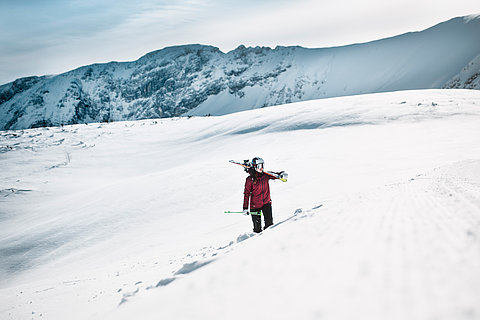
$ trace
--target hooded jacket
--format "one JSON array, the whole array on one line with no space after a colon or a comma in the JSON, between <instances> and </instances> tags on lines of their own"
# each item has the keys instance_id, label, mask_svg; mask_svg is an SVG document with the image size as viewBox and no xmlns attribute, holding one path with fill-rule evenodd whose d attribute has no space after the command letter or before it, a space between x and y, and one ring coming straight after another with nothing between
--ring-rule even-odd
<instances>
[{"instance_id":1,"label":"hooded jacket","mask_svg":"<svg viewBox=\"0 0 480 320\"><path fill-rule=\"evenodd\" d=\"M247 209L250 201L250 211L257 211L261 209L265 204L271 203L269 184L269 180L274 178L268 175L261 173L254 172L253 174L251 173L249 177L246 178L244 193L244 198L243 209Z\"/></svg>"}]
</instances>

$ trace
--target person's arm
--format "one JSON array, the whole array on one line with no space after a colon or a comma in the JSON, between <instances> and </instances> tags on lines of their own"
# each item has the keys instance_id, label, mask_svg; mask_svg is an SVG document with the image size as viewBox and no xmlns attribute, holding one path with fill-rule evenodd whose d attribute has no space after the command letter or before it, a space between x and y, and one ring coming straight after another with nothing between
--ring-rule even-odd
<instances>
[{"instance_id":1,"label":"person's arm","mask_svg":"<svg viewBox=\"0 0 480 320\"><path fill-rule=\"evenodd\" d=\"M248 177L246 180L245 184L244 195L243 210L248 209L249 205L250 196L252 191L252 180Z\"/></svg>"}]
</instances>

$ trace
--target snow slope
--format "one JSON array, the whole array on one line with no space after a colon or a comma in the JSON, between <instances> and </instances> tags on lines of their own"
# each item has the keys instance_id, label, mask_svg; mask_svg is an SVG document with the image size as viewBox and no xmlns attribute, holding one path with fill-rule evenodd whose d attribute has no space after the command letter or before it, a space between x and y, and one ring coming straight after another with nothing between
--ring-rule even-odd
<instances>
[{"instance_id":1,"label":"snow slope","mask_svg":"<svg viewBox=\"0 0 480 320\"><path fill-rule=\"evenodd\" d=\"M480 88L480 54L474 58L468 65L463 68L461 72L447 83L443 88L457 88L476 89Z\"/></svg>"},{"instance_id":2,"label":"snow slope","mask_svg":"<svg viewBox=\"0 0 480 320\"><path fill-rule=\"evenodd\" d=\"M480 195L480 91L469 90L428 90L398 92L315 100L215 117L162 119L0 132L0 319L198 319L291 318L314 319L478 319L480 315ZM263 156L267 169L288 171L289 182L271 182L275 226L259 235L252 235L250 217L223 214L224 210L240 210L245 173L227 160L241 159Z\"/></svg>"},{"instance_id":3,"label":"snow slope","mask_svg":"<svg viewBox=\"0 0 480 320\"><path fill-rule=\"evenodd\" d=\"M369 93L414 89L442 88L446 87L479 89L477 81L464 81L466 67L469 73L479 73L478 63L471 63L480 53L480 16L454 18L420 32L414 32L372 42L332 48L311 49L299 47L277 47L273 49L266 47L247 48L242 46L225 54L215 47L200 45L187 45L167 48L149 53L134 62L115 62L86 66L56 76L23 78L0 87L0 129L20 129L67 124L144 119L185 115L222 115L240 111L313 99Z\"/></svg>"}]
</instances>

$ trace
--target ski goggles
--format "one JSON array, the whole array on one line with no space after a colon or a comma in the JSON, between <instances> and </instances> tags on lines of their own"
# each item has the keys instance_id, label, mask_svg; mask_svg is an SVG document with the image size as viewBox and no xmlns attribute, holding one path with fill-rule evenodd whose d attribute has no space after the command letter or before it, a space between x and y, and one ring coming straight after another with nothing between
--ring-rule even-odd
<instances>
[{"instance_id":1,"label":"ski goggles","mask_svg":"<svg viewBox=\"0 0 480 320\"><path fill-rule=\"evenodd\" d=\"M258 172L262 172L264 169L263 163L260 163L255 166L255 170Z\"/></svg>"}]
</instances>

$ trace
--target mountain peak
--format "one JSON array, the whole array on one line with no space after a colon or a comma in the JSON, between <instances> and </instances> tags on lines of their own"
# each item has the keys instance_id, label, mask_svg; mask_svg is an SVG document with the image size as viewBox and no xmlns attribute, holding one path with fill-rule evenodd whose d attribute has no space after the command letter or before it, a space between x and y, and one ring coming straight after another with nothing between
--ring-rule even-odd
<instances>
[{"instance_id":1,"label":"mountain peak","mask_svg":"<svg viewBox=\"0 0 480 320\"><path fill-rule=\"evenodd\" d=\"M241 45L226 54L214 46L194 44L167 47L147 54L136 61L130 62L89 65L57 76L46 78L29 78L0 87L0 129L22 129L45 124L54 125L108 121L130 120L187 115L221 115L246 110L306 100L368 93L416 89L439 88L447 86L477 88L479 81L469 79L478 73L478 60L473 61L480 53L480 20L478 15L453 19L420 32L410 33L372 42L341 47L318 49L308 49L300 47L248 47ZM468 70L459 75L468 66Z\"/></svg>"},{"instance_id":2,"label":"mountain peak","mask_svg":"<svg viewBox=\"0 0 480 320\"><path fill-rule=\"evenodd\" d=\"M475 20L480 20L480 13L478 14L474 14L466 16L463 17L463 18L467 23Z\"/></svg>"},{"instance_id":3,"label":"mountain peak","mask_svg":"<svg viewBox=\"0 0 480 320\"><path fill-rule=\"evenodd\" d=\"M140 58L139 61L151 59L156 59L160 57L162 58L166 57L167 58L173 58L176 56L181 55L198 52L204 52L221 53L220 49L216 47L208 45L196 44L188 44L186 45L179 45L166 47L152 52L148 53Z\"/></svg>"}]
</instances>

